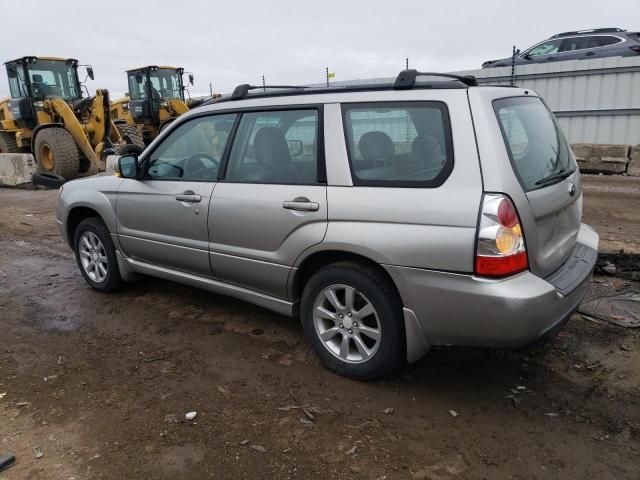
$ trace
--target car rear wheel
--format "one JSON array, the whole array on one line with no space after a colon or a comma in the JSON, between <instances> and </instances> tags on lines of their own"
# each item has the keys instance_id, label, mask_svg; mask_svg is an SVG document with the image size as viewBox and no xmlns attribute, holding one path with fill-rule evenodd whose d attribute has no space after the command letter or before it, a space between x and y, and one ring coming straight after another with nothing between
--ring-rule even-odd
<instances>
[{"instance_id":1,"label":"car rear wheel","mask_svg":"<svg viewBox=\"0 0 640 480\"><path fill-rule=\"evenodd\" d=\"M74 236L74 248L77 262L83 276L89 285L95 289L107 293L117 290L121 283L121 279L115 249L109 233L103 222L98 217L91 217L81 221L76 229Z\"/></svg>"},{"instance_id":2,"label":"car rear wheel","mask_svg":"<svg viewBox=\"0 0 640 480\"><path fill-rule=\"evenodd\" d=\"M401 302L391 282L372 268L353 262L340 262L323 268L316 273L305 286L301 303L301 314L305 335L326 366L341 375L360 380L370 380L384 376L404 364L406 356L406 344Z\"/></svg>"}]
</instances>

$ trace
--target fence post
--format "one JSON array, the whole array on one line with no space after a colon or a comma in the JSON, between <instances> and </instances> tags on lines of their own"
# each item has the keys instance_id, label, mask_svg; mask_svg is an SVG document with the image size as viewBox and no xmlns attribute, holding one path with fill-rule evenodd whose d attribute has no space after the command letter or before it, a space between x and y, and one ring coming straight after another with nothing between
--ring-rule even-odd
<instances>
[{"instance_id":1,"label":"fence post","mask_svg":"<svg viewBox=\"0 0 640 480\"><path fill-rule=\"evenodd\" d=\"M514 44L512 52L511 72L511 85L513 86L515 83L515 67L516 51L516 47Z\"/></svg>"}]
</instances>

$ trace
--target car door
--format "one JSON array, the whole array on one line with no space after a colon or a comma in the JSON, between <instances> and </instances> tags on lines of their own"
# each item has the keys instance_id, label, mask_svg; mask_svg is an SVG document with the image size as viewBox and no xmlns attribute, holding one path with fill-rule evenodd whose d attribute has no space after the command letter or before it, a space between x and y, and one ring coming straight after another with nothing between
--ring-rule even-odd
<instances>
[{"instance_id":1,"label":"car door","mask_svg":"<svg viewBox=\"0 0 640 480\"><path fill-rule=\"evenodd\" d=\"M116 209L118 238L124 254L136 260L205 277L212 277L208 251L209 235L207 226L211 195L216 185L220 165L229 132L236 118L236 114L222 114L195 117L181 123L171 130L160 143L141 160L144 174L142 180L124 179L118 193Z\"/></svg>"},{"instance_id":2,"label":"car door","mask_svg":"<svg viewBox=\"0 0 640 480\"><path fill-rule=\"evenodd\" d=\"M321 122L321 107L299 108L243 112L239 122L227 164L224 168L224 179L220 181L213 193L209 225L212 268L216 276L225 281L282 298L287 296L287 279L297 257L306 249L322 241L327 227L327 209Z\"/></svg>"}]
</instances>

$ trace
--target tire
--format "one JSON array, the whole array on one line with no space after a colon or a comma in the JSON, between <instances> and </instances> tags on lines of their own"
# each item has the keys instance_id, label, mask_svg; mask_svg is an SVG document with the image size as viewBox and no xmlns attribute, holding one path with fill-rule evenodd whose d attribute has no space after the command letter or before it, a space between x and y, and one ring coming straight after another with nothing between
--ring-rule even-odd
<instances>
[{"instance_id":1,"label":"tire","mask_svg":"<svg viewBox=\"0 0 640 480\"><path fill-rule=\"evenodd\" d=\"M35 185L40 185L44 186L48 188L57 189L65 183L65 178L55 174L46 172L36 172L32 174L32 183Z\"/></svg>"},{"instance_id":2,"label":"tire","mask_svg":"<svg viewBox=\"0 0 640 480\"><path fill-rule=\"evenodd\" d=\"M144 149L145 145L143 139L141 131L137 125L121 124L116 125L121 137L125 140L127 144L138 145Z\"/></svg>"},{"instance_id":3,"label":"tire","mask_svg":"<svg viewBox=\"0 0 640 480\"><path fill-rule=\"evenodd\" d=\"M134 154L136 155L140 155L144 150L144 148L136 144L126 144L121 146L120 146L118 150L118 155L122 156Z\"/></svg>"},{"instance_id":4,"label":"tire","mask_svg":"<svg viewBox=\"0 0 640 480\"><path fill-rule=\"evenodd\" d=\"M3 131L0 131L0 153L23 153L24 149L18 147L15 139L15 135L11 133Z\"/></svg>"},{"instance_id":5,"label":"tire","mask_svg":"<svg viewBox=\"0 0 640 480\"><path fill-rule=\"evenodd\" d=\"M81 221L74 232L73 243L77 263L84 278L92 288L105 293L109 293L118 289L122 282L117 261L116 252L109 231L101 219L97 217L90 217ZM96 260L103 265L104 270L95 264ZM96 238L99 242L94 241ZM93 263L93 267L89 264Z\"/></svg>"},{"instance_id":6,"label":"tire","mask_svg":"<svg viewBox=\"0 0 640 480\"><path fill-rule=\"evenodd\" d=\"M35 143L34 154L39 172L53 173L61 176L68 180L76 178L79 174L80 162L80 156L78 148L71 134L64 129L59 127L51 127L40 131L36 136Z\"/></svg>"},{"instance_id":7,"label":"tire","mask_svg":"<svg viewBox=\"0 0 640 480\"><path fill-rule=\"evenodd\" d=\"M404 326L401 301L391 282L370 267L354 262L339 262L325 267L312 276L305 286L301 301L301 317L305 336L326 367L341 375L358 380L371 380L386 376L406 363L406 336ZM332 291L336 293L339 307L349 307L349 302L346 293L349 288L353 290L352 308L336 308L329 299ZM316 315L317 307L321 307L336 319L328 319L326 313L323 319ZM363 311L367 303L373 308L373 313L361 317L357 314ZM378 333L378 340L374 340L375 329ZM324 341L321 337L322 332L326 335ZM347 347L343 350L345 339ZM362 346L367 354L363 353Z\"/></svg>"}]
</instances>

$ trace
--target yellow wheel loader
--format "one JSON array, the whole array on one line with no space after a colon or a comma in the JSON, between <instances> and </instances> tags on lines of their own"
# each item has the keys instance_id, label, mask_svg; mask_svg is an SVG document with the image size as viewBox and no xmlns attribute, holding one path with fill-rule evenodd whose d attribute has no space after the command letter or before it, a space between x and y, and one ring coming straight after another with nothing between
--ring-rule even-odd
<instances>
[{"instance_id":1,"label":"yellow wheel loader","mask_svg":"<svg viewBox=\"0 0 640 480\"><path fill-rule=\"evenodd\" d=\"M0 99L0 153L33 152L39 171L59 175L68 180L85 173L93 173L104 170L106 156L128 142L110 119L110 105L108 91L99 89L94 96L82 95L82 87L86 88L78 77L78 61L74 59L30 56L17 59L5 63L8 77L11 97ZM87 66L87 77L94 79L93 67Z\"/></svg>"},{"instance_id":2,"label":"yellow wheel loader","mask_svg":"<svg viewBox=\"0 0 640 480\"><path fill-rule=\"evenodd\" d=\"M148 66L127 70L129 94L112 102L111 109L111 115L117 125L140 126L145 144L149 144L166 125L182 114L200 104L202 100L185 99L185 88L183 80L184 69L180 67L162 66ZM193 74L188 74L189 83L193 85Z\"/></svg>"}]
</instances>

